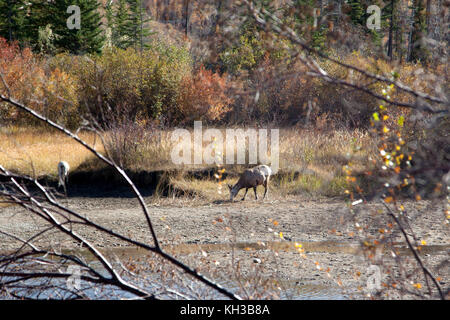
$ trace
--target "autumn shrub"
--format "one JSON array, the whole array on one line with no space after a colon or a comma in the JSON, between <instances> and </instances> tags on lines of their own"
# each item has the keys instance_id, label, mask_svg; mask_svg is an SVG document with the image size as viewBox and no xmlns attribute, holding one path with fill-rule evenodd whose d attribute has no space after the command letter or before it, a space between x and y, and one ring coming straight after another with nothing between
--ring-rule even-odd
<instances>
[{"instance_id":1,"label":"autumn shrub","mask_svg":"<svg viewBox=\"0 0 450 320\"><path fill-rule=\"evenodd\" d=\"M234 106L234 112L239 114L238 120L242 122L253 123L262 121L278 123L284 125L318 125L317 120L326 118L332 126L368 128L373 113L377 111L380 101L372 95L353 87L334 84L318 77L313 77L308 74L308 69L301 61L291 60L276 61L267 56L254 69L251 73L240 79L245 85L244 89L247 96L243 103ZM343 57L339 57L335 54L331 53L334 57L345 64L352 65L367 72L400 82L413 89L432 94L437 89L443 92L442 84L446 80L436 72L424 70L420 64L395 64L384 60L361 56L358 52ZM414 103L414 97L401 90L391 90L389 94L383 89L387 83L380 81L375 81L356 71L352 70L326 59L316 58L319 65L332 77L344 80L356 86L363 87L392 100L404 103ZM390 119L394 123L402 116L408 114L411 110L404 108L391 108L390 113ZM436 69L445 70L445 66L440 65Z\"/></svg>"},{"instance_id":2,"label":"autumn shrub","mask_svg":"<svg viewBox=\"0 0 450 320\"><path fill-rule=\"evenodd\" d=\"M10 95L20 101L30 101L41 85L40 76L43 76L43 71L38 61L36 61L34 56L30 49L21 50L17 43L8 43L5 38L0 38L0 70L3 80L0 85L2 95ZM16 109L11 107L5 103L1 103L0 114L2 122L9 121L15 121L19 120L19 114ZM32 103L32 107L37 107L36 103Z\"/></svg>"},{"instance_id":3,"label":"autumn shrub","mask_svg":"<svg viewBox=\"0 0 450 320\"><path fill-rule=\"evenodd\" d=\"M30 107L51 119L70 127L75 127L79 121L78 111L77 92L76 93L77 84L74 79L67 73L57 68L53 69L47 66L44 59L34 53L28 48L20 49L16 43L7 43L5 39L0 38L0 71L5 82L1 82L0 87L2 94L9 95L15 99L26 104ZM34 120L28 117L5 103L2 103L0 110L0 121L5 122L13 122L16 124L33 124Z\"/></svg>"},{"instance_id":4,"label":"autumn shrub","mask_svg":"<svg viewBox=\"0 0 450 320\"><path fill-rule=\"evenodd\" d=\"M250 34L244 34L239 36L239 39L235 45L225 49L219 56L221 66L223 70L229 72L233 74L237 74L242 72L245 70L250 70L254 69L257 64L264 58L265 50L262 45L261 41L260 41Z\"/></svg>"},{"instance_id":5,"label":"autumn shrub","mask_svg":"<svg viewBox=\"0 0 450 320\"><path fill-rule=\"evenodd\" d=\"M263 91L259 93L262 97L261 101L270 104L262 110L270 110L270 118L283 124L288 125L292 125L298 123L306 124L313 120L319 115L317 107L317 100L319 85L319 81L307 75L305 66L298 62L294 62L285 66L278 67L263 66L263 74L258 77L258 82L262 85ZM278 70L281 70L281 76L277 77ZM265 64L269 63L266 59Z\"/></svg>"},{"instance_id":6,"label":"autumn shrub","mask_svg":"<svg viewBox=\"0 0 450 320\"><path fill-rule=\"evenodd\" d=\"M218 61L217 65L222 72L226 72L232 75L238 75L245 76L257 69L263 61L269 59L274 63L278 63L288 57L289 47L292 46L290 42L277 36L273 41L268 43L268 39L263 36L255 36L257 27L250 22L246 22L239 30L237 34L233 36L234 40L224 46L218 56Z\"/></svg>"},{"instance_id":7,"label":"autumn shrub","mask_svg":"<svg viewBox=\"0 0 450 320\"><path fill-rule=\"evenodd\" d=\"M437 66L437 70L425 70L420 63L409 63L399 64L381 59L362 56L358 51L340 58L334 53L334 58L365 71L394 81L398 81L412 89L431 94L437 90L442 91L441 87L445 80L435 71L445 69L444 65ZM350 121L350 125L368 127L372 114L378 110L381 101L369 94L350 87L330 84L321 80L319 97L321 110L339 115L343 119ZM331 75L343 79L353 84L367 89L392 101L415 104L415 97L401 90L396 90L394 85L388 86L387 82L375 81L358 72L328 61L321 61L322 68ZM409 114L410 110L406 108L390 108L389 113L391 123L395 124L401 116Z\"/></svg>"},{"instance_id":8,"label":"autumn shrub","mask_svg":"<svg viewBox=\"0 0 450 320\"><path fill-rule=\"evenodd\" d=\"M105 124L113 114L127 112L129 121L133 122L139 117L164 121L166 114L176 107L180 86L183 78L191 73L191 61L187 50L183 48L154 42L149 49L140 52L130 48L125 50L113 48L107 50L100 56L81 56L76 59L77 68L72 68L73 75L77 77L79 85L78 95L82 112L93 116L94 120L101 124ZM68 57L61 57L60 61L65 62Z\"/></svg>"},{"instance_id":9,"label":"autumn shrub","mask_svg":"<svg viewBox=\"0 0 450 320\"><path fill-rule=\"evenodd\" d=\"M109 125L108 130L104 137L105 149L109 157L118 164L123 167L129 167L135 164L137 160L136 158L139 153L140 144L145 139L146 131L141 122L129 122L126 118L121 121L117 120Z\"/></svg>"},{"instance_id":10,"label":"autumn shrub","mask_svg":"<svg viewBox=\"0 0 450 320\"><path fill-rule=\"evenodd\" d=\"M230 106L233 100L229 92L231 84L227 79L227 74L220 75L209 70L207 70L202 66L192 75L188 75L182 80L176 113L173 114L172 123L183 123L192 124L194 120L202 120L208 122L217 122L223 119L224 115L231 109Z\"/></svg>"}]
</instances>

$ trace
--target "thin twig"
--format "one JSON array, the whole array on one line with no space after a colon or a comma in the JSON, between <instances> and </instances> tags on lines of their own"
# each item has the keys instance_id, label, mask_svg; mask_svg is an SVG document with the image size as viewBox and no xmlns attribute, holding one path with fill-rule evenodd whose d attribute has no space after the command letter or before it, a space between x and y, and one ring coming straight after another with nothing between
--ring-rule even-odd
<instances>
[{"instance_id":1,"label":"thin twig","mask_svg":"<svg viewBox=\"0 0 450 320\"><path fill-rule=\"evenodd\" d=\"M386 204L384 201L380 201L388 211L388 215L395 221L401 231L410 250L412 252L415 259L424 272L425 278L428 276L431 279L438 290L440 296L442 300L445 300L445 297L441 288L438 282L434 276L429 269L425 266L417 252L417 251L413 246L410 241L406 232L398 219L392 211Z\"/></svg>"}]
</instances>

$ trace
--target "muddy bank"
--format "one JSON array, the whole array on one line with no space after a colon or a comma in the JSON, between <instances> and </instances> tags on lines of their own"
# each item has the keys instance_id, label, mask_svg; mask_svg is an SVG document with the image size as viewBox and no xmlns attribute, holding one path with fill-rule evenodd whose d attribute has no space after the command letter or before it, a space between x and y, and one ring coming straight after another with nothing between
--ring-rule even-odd
<instances>
[{"instance_id":1,"label":"muddy bank","mask_svg":"<svg viewBox=\"0 0 450 320\"><path fill-rule=\"evenodd\" d=\"M336 199L272 198L268 201L245 200L231 203L222 198L212 202L201 202L186 198L170 200L145 197L155 229L162 245L180 259L195 267L207 265L216 270L233 270L232 266L239 262L241 274L250 276L256 268L262 268L259 272L265 276L302 284L312 283L336 287L340 283L349 288L365 286L369 264L360 250L360 239L352 224L347 219L349 212L344 202ZM62 203L108 228L126 235L136 240L152 244L150 233L145 219L136 200L132 198L109 198L75 197L62 200ZM410 214L412 226L419 239L427 242L427 248L420 253L425 263L438 276L443 287L448 287L450 271L448 266L439 266L442 261L448 259L450 244L448 226L444 222L445 203L440 202L421 201L404 203ZM0 225L2 230L26 239L45 227L44 223L17 207L1 208ZM132 254L133 247L90 228L73 225L77 232L104 251L124 250L130 258L145 254L142 250ZM40 237L35 243L46 247L80 250L79 244L54 232L49 232ZM380 226L374 216L381 207L379 203L371 203L356 213L361 215L361 222L372 225L368 233L377 234ZM0 252L17 248L18 242L4 235L0 235ZM394 263L389 251L382 254L385 265ZM302 244L304 256L296 250L296 244ZM403 242L400 233L393 241Z\"/></svg>"}]
</instances>

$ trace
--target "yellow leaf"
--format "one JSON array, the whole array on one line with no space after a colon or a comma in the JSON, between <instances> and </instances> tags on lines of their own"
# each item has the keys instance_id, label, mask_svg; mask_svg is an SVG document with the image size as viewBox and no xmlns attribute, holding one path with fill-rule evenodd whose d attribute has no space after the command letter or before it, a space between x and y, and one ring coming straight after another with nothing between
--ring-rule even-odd
<instances>
[{"instance_id":1,"label":"yellow leaf","mask_svg":"<svg viewBox=\"0 0 450 320\"><path fill-rule=\"evenodd\" d=\"M390 203L394 200L393 197L389 196L391 197L384 198L386 199L384 200L386 203Z\"/></svg>"},{"instance_id":2,"label":"yellow leaf","mask_svg":"<svg viewBox=\"0 0 450 320\"><path fill-rule=\"evenodd\" d=\"M379 121L379 115L376 111L374 114L373 112L373 117L375 121Z\"/></svg>"}]
</instances>

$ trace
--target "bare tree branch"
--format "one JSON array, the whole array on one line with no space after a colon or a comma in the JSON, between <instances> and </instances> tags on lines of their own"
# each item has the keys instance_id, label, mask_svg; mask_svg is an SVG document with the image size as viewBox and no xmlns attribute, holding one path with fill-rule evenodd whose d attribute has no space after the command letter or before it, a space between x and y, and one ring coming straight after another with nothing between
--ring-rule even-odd
<instances>
[{"instance_id":1,"label":"bare tree branch","mask_svg":"<svg viewBox=\"0 0 450 320\"><path fill-rule=\"evenodd\" d=\"M413 254L414 257L417 262L422 270L425 276L426 279L428 277L427 276L432 280L438 291L441 299L445 301L445 297L441 288L439 284L434 276L431 272L423 263L421 259L416 250L411 243L405 230L399 220L392 211L386 204L383 200L381 202L388 212L388 215L395 221L402 233L408 246L408 247Z\"/></svg>"},{"instance_id":2,"label":"bare tree branch","mask_svg":"<svg viewBox=\"0 0 450 320\"><path fill-rule=\"evenodd\" d=\"M10 97L0 95L0 99L30 114L34 117L46 123L67 135L79 143L107 164L115 168L131 188L138 199L145 216L155 244L153 247L137 242L106 229L98 225L88 221L86 218L58 204L54 198L34 179L34 183L44 194L50 203L60 209L77 217L90 225L110 234L156 253L176 266L217 291L232 299L240 299L240 297L231 292L173 257L162 250L157 239L146 205L141 195L134 184L122 168L118 166L112 161L102 155L75 134ZM40 216L54 224L62 231L78 241L86 245L89 249L99 260L116 280L118 285L128 289L132 292L136 293L141 296L148 296L149 294L125 282L115 271L104 256L91 244L56 220L52 214L46 209L23 188L6 169L0 166L0 170L5 176L9 177L10 181L19 189L21 193L30 199L42 212L38 213ZM32 211L32 208L21 202L18 198L13 200Z\"/></svg>"},{"instance_id":3,"label":"bare tree branch","mask_svg":"<svg viewBox=\"0 0 450 320\"><path fill-rule=\"evenodd\" d=\"M364 87L356 85L341 79L333 78L325 71L310 57L306 58L304 57L302 61L310 68L315 71L309 75L320 77L330 82L347 86L363 91L377 98L398 106L424 110L431 113L449 112L448 108L449 102L428 94L412 89L405 85L397 81L378 75L348 64L333 58L311 47L302 39L298 35L294 30L284 24L274 15L265 9L260 10L254 6L253 1L244 0L251 14L257 22L259 24L266 29L274 31L280 35L299 45L302 49L328 60L336 64L359 73L368 78L394 85L398 89L414 96L414 97L444 105L448 109L440 110L435 110L428 104L424 102L419 105L393 101L379 95ZM266 21L262 16L262 14L270 18L274 23Z\"/></svg>"}]
</instances>

